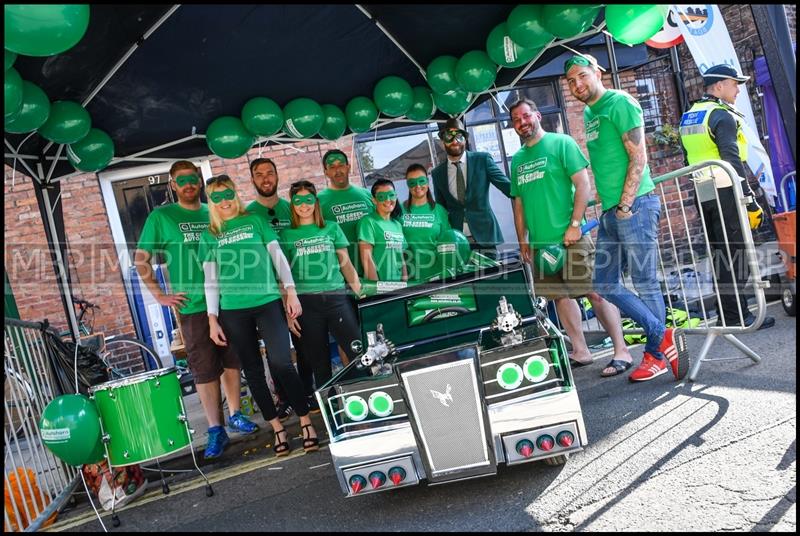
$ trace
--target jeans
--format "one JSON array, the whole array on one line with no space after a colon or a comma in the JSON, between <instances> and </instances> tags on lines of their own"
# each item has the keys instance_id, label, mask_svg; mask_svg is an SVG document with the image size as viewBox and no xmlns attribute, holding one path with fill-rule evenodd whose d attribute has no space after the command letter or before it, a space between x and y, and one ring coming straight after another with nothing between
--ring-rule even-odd
<instances>
[{"instance_id":1,"label":"jeans","mask_svg":"<svg viewBox=\"0 0 800 536\"><path fill-rule=\"evenodd\" d=\"M240 358L245 376L253 397L261 410L265 420L269 421L277 417L277 412L266 381L266 375L258 340L260 334L266 345L268 364L276 382L280 382L287 392L290 404L298 416L308 415L308 405L302 382L291 360L289 348L289 332L281 300L277 299L260 306L243 309L221 310L219 319L228 342Z\"/></svg>"},{"instance_id":2,"label":"jeans","mask_svg":"<svg viewBox=\"0 0 800 536\"><path fill-rule=\"evenodd\" d=\"M614 207L601 215L597 241L593 282L595 290L607 300L618 307L624 316L628 316L644 329L647 339L645 351L660 359L665 358L658 349L665 333L665 305L660 285L657 279L658 243L658 222L661 212L660 199L655 193L638 196L631 207L632 215L626 219L617 219ZM621 282L622 274L627 268L638 296L623 286Z\"/></svg>"}]
</instances>

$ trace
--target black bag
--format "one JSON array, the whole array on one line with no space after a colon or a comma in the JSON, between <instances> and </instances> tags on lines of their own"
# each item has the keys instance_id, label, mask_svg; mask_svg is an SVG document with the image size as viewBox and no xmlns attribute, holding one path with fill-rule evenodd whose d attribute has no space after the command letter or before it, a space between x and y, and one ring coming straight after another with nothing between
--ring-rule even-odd
<instances>
[{"instance_id":1,"label":"black bag","mask_svg":"<svg viewBox=\"0 0 800 536\"><path fill-rule=\"evenodd\" d=\"M43 333L52 365L60 388L63 393L75 393L75 343L71 341L64 341L56 334L49 330L44 330ZM79 393L87 395L89 387L109 381L109 370L96 351L89 347L78 345L77 364Z\"/></svg>"}]
</instances>

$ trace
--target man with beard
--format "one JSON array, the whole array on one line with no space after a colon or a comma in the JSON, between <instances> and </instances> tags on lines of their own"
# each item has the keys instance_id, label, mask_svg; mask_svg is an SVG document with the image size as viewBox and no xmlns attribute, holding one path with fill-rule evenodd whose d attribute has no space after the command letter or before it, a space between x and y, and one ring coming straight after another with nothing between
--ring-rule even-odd
<instances>
[{"instance_id":1,"label":"man with beard","mask_svg":"<svg viewBox=\"0 0 800 536\"><path fill-rule=\"evenodd\" d=\"M642 362L629 376L629 381L647 381L667 372L667 360L677 380L687 372L678 368L679 363L688 364L688 359L678 359L678 351L686 351L686 342L682 330L665 327L666 309L657 276L658 248L658 223L661 211L661 204L650 175L645 144L643 112L637 100L624 91L605 89L596 59L587 55L576 55L565 62L565 75L572 95L587 105L584 111L586 140L597 191L604 211L600 219L593 284L595 290L644 329L647 339ZM627 267L638 296L621 284L623 272Z\"/></svg>"},{"instance_id":2,"label":"man with beard","mask_svg":"<svg viewBox=\"0 0 800 536\"><path fill-rule=\"evenodd\" d=\"M447 210L452 228L462 232L471 243L471 248L493 258L497 255L496 246L503 242L503 236L489 201L489 186L490 182L506 196L510 198L510 181L495 163L489 153L482 152L464 151L468 135L460 120L451 117L440 130L439 134L448 158L432 170L432 176L435 200Z\"/></svg>"},{"instance_id":3,"label":"man with beard","mask_svg":"<svg viewBox=\"0 0 800 536\"><path fill-rule=\"evenodd\" d=\"M600 375L613 376L631 367L632 358L625 344L618 310L592 290L591 283L595 249L590 235L581 235L580 227L591 191L587 168L589 164L574 139L567 135L547 132L541 126L541 115L532 99L522 98L509 108L513 128L520 137L522 145L511 161L511 194L513 198L515 226L520 245L520 256L526 262L531 262L533 251L560 244L566 247L564 267L558 274L545 275L534 265L534 289L536 293L554 301L561 322L572 343L573 351L570 359L574 367L593 363L581 327L581 313L574 298L587 296L599 321L609 334L614 344L614 357Z\"/></svg>"},{"instance_id":4,"label":"man with beard","mask_svg":"<svg viewBox=\"0 0 800 536\"><path fill-rule=\"evenodd\" d=\"M349 162L345 153L337 149L331 149L324 154L322 160L324 173L329 180L329 187L319 192L317 196L322 213L323 219L338 223L349 242L348 251L351 260L359 275L364 275L359 258L357 228L359 220L365 216L373 213L375 209L370 191L364 188L350 184L349 176L350 170Z\"/></svg>"},{"instance_id":5,"label":"man with beard","mask_svg":"<svg viewBox=\"0 0 800 536\"><path fill-rule=\"evenodd\" d=\"M231 431L249 435L259 428L240 412L240 389L241 365L237 356L227 347L220 347L213 343L210 336L204 291L203 269L198 256L200 236L209 224L209 210L200 200L202 184L197 167L191 162L183 160L174 163L170 170L170 184L179 202L157 208L147 217L134 257L134 263L140 277L160 305L175 308L179 317L189 366L208 422L208 440L204 458L210 459L219 457L230 441L221 421L221 406L220 383L225 392L230 414L227 427ZM172 294L165 294L155 279L150 261L155 253L160 253L167 268Z\"/></svg>"},{"instance_id":6,"label":"man with beard","mask_svg":"<svg viewBox=\"0 0 800 536\"><path fill-rule=\"evenodd\" d=\"M273 231L277 234L282 230L291 226L291 208L288 201L279 197L277 193L279 178L275 164L270 158L257 158L250 163L251 181L257 193L257 198L245 207L248 212L261 216L269 223ZM298 373L303 383L308 400L309 408L312 413L319 412L319 407L313 394L314 390L313 372L307 361L301 354L299 341L295 335L291 334L293 346L296 352ZM280 401L277 408L279 420L283 421L287 419L293 411L288 402L288 396L285 389L278 380L276 375L272 375L275 385L277 395Z\"/></svg>"}]
</instances>

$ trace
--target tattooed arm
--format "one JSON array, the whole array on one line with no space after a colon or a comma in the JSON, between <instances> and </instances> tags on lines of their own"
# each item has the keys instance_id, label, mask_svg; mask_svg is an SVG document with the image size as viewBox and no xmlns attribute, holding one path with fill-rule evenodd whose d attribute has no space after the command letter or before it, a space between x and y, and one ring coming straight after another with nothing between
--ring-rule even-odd
<instances>
[{"instance_id":1,"label":"tattooed arm","mask_svg":"<svg viewBox=\"0 0 800 536\"><path fill-rule=\"evenodd\" d=\"M644 131L644 127L636 127L623 134L622 138L625 149L628 154L629 160L623 191L621 196L620 203L631 206L635 200L640 184L644 169L647 164L647 156Z\"/></svg>"}]
</instances>

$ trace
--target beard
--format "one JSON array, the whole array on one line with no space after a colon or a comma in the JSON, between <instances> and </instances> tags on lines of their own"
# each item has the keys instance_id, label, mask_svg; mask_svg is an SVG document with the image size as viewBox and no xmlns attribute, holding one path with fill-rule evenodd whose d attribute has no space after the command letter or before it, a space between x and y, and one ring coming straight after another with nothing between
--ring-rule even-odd
<instances>
[{"instance_id":1,"label":"beard","mask_svg":"<svg viewBox=\"0 0 800 536\"><path fill-rule=\"evenodd\" d=\"M270 197L275 195L278 186L276 182L271 188L267 187L261 187L254 185L255 188L260 195L266 197Z\"/></svg>"},{"instance_id":2,"label":"beard","mask_svg":"<svg viewBox=\"0 0 800 536\"><path fill-rule=\"evenodd\" d=\"M456 157L460 157L463 153L465 149L465 144L454 144L452 145L445 145L445 149L446 153L450 156Z\"/></svg>"}]
</instances>

